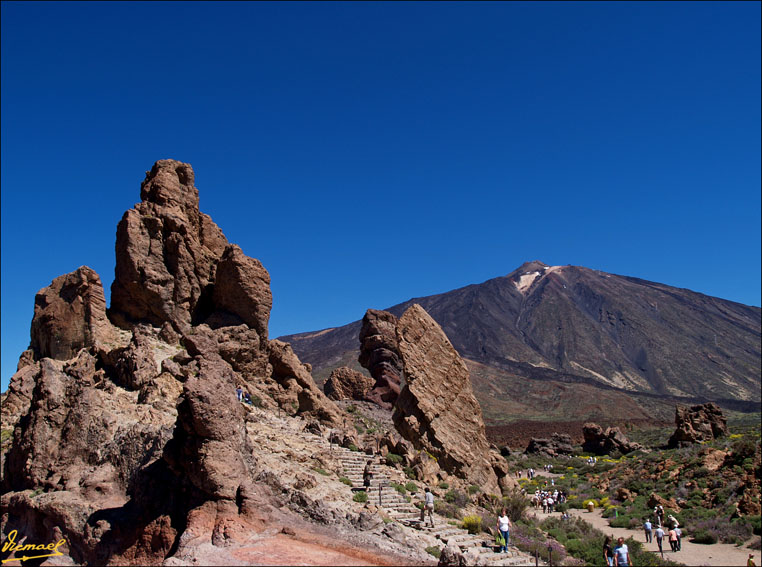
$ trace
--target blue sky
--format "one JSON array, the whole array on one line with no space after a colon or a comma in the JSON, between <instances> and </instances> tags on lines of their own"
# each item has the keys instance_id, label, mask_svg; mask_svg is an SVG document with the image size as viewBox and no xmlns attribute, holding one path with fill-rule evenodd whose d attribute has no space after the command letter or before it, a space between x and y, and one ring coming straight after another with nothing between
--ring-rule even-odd
<instances>
[{"instance_id":1,"label":"blue sky","mask_svg":"<svg viewBox=\"0 0 762 567\"><path fill-rule=\"evenodd\" d=\"M760 306L760 2L511 3L140 3L2 2L1 37L2 390L6 388L20 354L28 344L35 293L59 275L87 264L100 274L108 295L113 280L115 228L123 213L137 202L143 173L158 159L173 158L193 164L202 208L245 253L261 260L271 274L274 303L270 324L271 336L336 326L361 318L368 307L379 308L509 273L526 260L578 265L657 281L748 304Z\"/></svg>"}]
</instances>

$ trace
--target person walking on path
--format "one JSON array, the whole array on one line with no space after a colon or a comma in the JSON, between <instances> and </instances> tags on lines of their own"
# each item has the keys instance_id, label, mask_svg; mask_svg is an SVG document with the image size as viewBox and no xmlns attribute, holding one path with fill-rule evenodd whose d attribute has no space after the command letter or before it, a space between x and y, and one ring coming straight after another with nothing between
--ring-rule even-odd
<instances>
[{"instance_id":1,"label":"person walking on path","mask_svg":"<svg viewBox=\"0 0 762 567\"><path fill-rule=\"evenodd\" d=\"M756 563L755 565L753 554L749 554L749 556L747 562L747 567L756 567Z\"/></svg>"},{"instance_id":2,"label":"person walking on path","mask_svg":"<svg viewBox=\"0 0 762 567\"><path fill-rule=\"evenodd\" d=\"M510 520L504 507L501 512L500 516L498 516L497 525L498 530L503 537L503 541L501 547L501 552L507 552L509 543L509 535L512 525Z\"/></svg>"},{"instance_id":3,"label":"person walking on path","mask_svg":"<svg viewBox=\"0 0 762 567\"><path fill-rule=\"evenodd\" d=\"M677 536L674 527L671 527L668 532L669 541L671 548L672 551L675 552L677 551Z\"/></svg>"},{"instance_id":4,"label":"person walking on path","mask_svg":"<svg viewBox=\"0 0 762 567\"><path fill-rule=\"evenodd\" d=\"M651 523L649 519L646 519L643 527L645 532L646 543L648 543L652 542L652 527Z\"/></svg>"},{"instance_id":5,"label":"person walking on path","mask_svg":"<svg viewBox=\"0 0 762 567\"><path fill-rule=\"evenodd\" d=\"M606 536L604 540L603 547L603 555L605 563L608 567L612 567L614 559L613 556L613 551L610 544L611 540L611 536Z\"/></svg>"},{"instance_id":6,"label":"person walking on path","mask_svg":"<svg viewBox=\"0 0 762 567\"><path fill-rule=\"evenodd\" d=\"M614 565L618 567L628 567L630 566L628 546L624 542L624 538L620 537L617 541L617 545L614 549Z\"/></svg>"},{"instance_id":7,"label":"person walking on path","mask_svg":"<svg viewBox=\"0 0 762 567\"><path fill-rule=\"evenodd\" d=\"M660 552L663 553L663 549L662 545L663 543L664 531L660 524L656 529L655 532L656 541Z\"/></svg>"},{"instance_id":8,"label":"person walking on path","mask_svg":"<svg viewBox=\"0 0 762 567\"><path fill-rule=\"evenodd\" d=\"M366 492L370 490L370 485L373 474L371 469L372 465L372 460L369 459L367 462L363 472L363 482Z\"/></svg>"},{"instance_id":9,"label":"person walking on path","mask_svg":"<svg viewBox=\"0 0 762 567\"><path fill-rule=\"evenodd\" d=\"M680 528L678 527L680 526L676 526L674 529L676 536L676 549L677 551L681 551L681 537L682 533Z\"/></svg>"},{"instance_id":10,"label":"person walking on path","mask_svg":"<svg viewBox=\"0 0 762 567\"><path fill-rule=\"evenodd\" d=\"M239 385L236 389L237 398L239 402L242 401L243 395L243 391L241 387Z\"/></svg>"},{"instance_id":11,"label":"person walking on path","mask_svg":"<svg viewBox=\"0 0 762 567\"><path fill-rule=\"evenodd\" d=\"M426 512L428 512L428 516L430 520L432 529L434 526L434 520L433 516L434 506L434 496L428 487L426 486L424 496L424 506L421 510L421 524L424 524Z\"/></svg>"}]
</instances>

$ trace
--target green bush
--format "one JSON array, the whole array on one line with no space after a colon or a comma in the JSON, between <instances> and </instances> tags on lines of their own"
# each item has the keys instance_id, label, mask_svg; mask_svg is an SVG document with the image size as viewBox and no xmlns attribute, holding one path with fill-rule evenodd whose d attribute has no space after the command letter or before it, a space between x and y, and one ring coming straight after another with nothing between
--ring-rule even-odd
<instances>
[{"instance_id":1,"label":"green bush","mask_svg":"<svg viewBox=\"0 0 762 567\"><path fill-rule=\"evenodd\" d=\"M416 475L414 470L412 467L406 466L404 468L403 466L403 471L407 478L414 480L416 479Z\"/></svg>"},{"instance_id":2,"label":"green bush","mask_svg":"<svg viewBox=\"0 0 762 567\"><path fill-rule=\"evenodd\" d=\"M391 480L390 485L390 486L396 490L400 494L404 495L406 494L406 490L405 486L399 483L392 481Z\"/></svg>"},{"instance_id":3,"label":"green bush","mask_svg":"<svg viewBox=\"0 0 762 567\"><path fill-rule=\"evenodd\" d=\"M394 466L402 462L403 458L400 455L392 453L388 453L386 457L386 464L389 466Z\"/></svg>"},{"instance_id":4,"label":"green bush","mask_svg":"<svg viewBox=\"0 0 762 567\"><path fill-rule=\"evenodd\" d=\"M436 558L439 559L441 555L441 549L437 546L429 546L425 548L425 551Z\"/></svg>"},{"instance_id":5,"label":"green bush","mask_svg":"<svg viewBox=\"0 0 762 567\"><path fill-rule=\"evenodd\" d=\"M502 507L504 507L511 521L516 522L522 519L529 504L529 502L520 489L515 488L503 495L502 502Z\"/></svg>"},{"instance_id":6,"label":"green bush","mask_svg":"<svg viewBox=\"0 0 762 567\"><path fill-rule=\"evenodd\" d=\"M467 530L469 534L475 535L481 532L482 522L482 518L478 516L474 515L470 515L463 518L463 528Z\"/></svg>"},{"instance_id":7,"label":"green bush","mask_svg":"<svg viewBox=\"0 0 762 567\"><path fill-rule=\"evenodd\" d=\"M469 499L463 492L456 490L451 490L446 493L444 498L448 503L452 503L461 508L465 506L469 503Z\"/></svg>"},{"instance_id":8,"label":"green bush","mask_svg":"<svg viewBox=\"0 0 762 567\"><path fill-rule=\"evenodd\" d=\"M438 514L448 517L458 519L462 518L462 513L461 508L456 505L455 504L440 500L435 500L435 509L434 511Z\"/></svg>"},{"instance_id":9,"label":"green bush","mask_svg":"<svg viewBox=\"0 0 762 567\"><path fill-rule=\"evenodd\" d=\"M366 492L356 492L353 497L353 501L361 503L364 503L368 501L368 496Z\"/></svg>"},{"instance_id":10,"label":"green bush","mask_svg":"<svg viewBox=\"0 0 762 567\"><path fill-rule=\"evenodd\" d=\"M356 452L360 451L359 450L359 449L356 445L352 444L349 444L347 448L351 451Z\"/></svg>"},{"instance_id":11,"label":"green bush","mask_svg":"<svg viewBox=\"0 0 762 567\"><path fill-rule=\"evenodd\" d=\"M352 482L349 478L345 477L341 477L339 480L343 483L351 487L352 486L353 486Z\"/></svg>"},{"instance_id":12,"label":"green bush","mask_svg":"<svg viewBox=\"0 0 762 567\"><path fill-rule=\"evenodd\" d=\"M406 482L405 487L410 493L414 494L418 491L418 487L417 484L411 481L412 482Z\"/></svg>"},{"instance_id":13,"label":"green bush","mask_svg":"<svg viewBox=\"0 0 762 567\"><path fill-rule=\"evenodd\" d=\"M330 473L324 469L319 467L317 467L312 470L314 470L320 474L324 476L330 476L331 473Z\"/></svg>"},{"instance_id":14,"label":"green bush","mask_svg":"<svg viewBox=\"0 0 762 567\"><path fill-rule=\"evenodd\" d=\"M449 488L449 484L446 482L440 482L438 486L440 489L444 489L445 490Z\"/></svg>"},{"instance_id":15,"label":"green bush","mask_svg":"<svg viewBox=\"0 0 762 567\"><path fill-rule=\"evenodd\" d=\"M469 495L473 495L478 493L481 492L481 488L477 485L471 485L468 487L468 491Z\"/></svg>"}]
</instances>

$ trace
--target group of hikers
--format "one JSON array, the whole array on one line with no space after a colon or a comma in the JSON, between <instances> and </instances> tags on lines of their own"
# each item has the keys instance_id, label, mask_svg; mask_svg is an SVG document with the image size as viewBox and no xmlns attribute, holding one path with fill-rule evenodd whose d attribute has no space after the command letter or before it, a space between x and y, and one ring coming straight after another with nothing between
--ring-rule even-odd
<instances>
[{"instance_id":1,"label":"group of hikers","mask_svg":"<svg viewBox=\"0 0 762 567\"><path fill-rule=\"evenodd\" d=\"M536 510L542 509L543 513L554 513L556 505L566 502L567 497L565 493L556 489L551 492L547 490L542 490L537 489L530 500Z\"/></svg>"},{"instance_id":2,"label":"group of hikers","mask_svg":"<svg viewBox=\"0 0 762 567\"><path fill-rule=\"evenodd\" d=\"M239 386L236 389L237 398L239 402L243 402L249 405L254 405L251 396L249 392L245 391Z\"/></svg>"},{"instance_id":3,"label":"group of hikers","mask_svg":"<svg viewBox=\"0 0 762 567\"><path fill-rule=\"evenodd\" d=\"M664 511L663 506L657 505L654 509L654 524L646 517L643 527L645 534L646 542L651 543L655 537L660 552L663 552L663 540L666 534L672 551L676 552L681 550L681 544L682 534L677 520L673 515L669 515L667 519L668 530L665 535L664 524Z\"/></svg>"}]
</instances>

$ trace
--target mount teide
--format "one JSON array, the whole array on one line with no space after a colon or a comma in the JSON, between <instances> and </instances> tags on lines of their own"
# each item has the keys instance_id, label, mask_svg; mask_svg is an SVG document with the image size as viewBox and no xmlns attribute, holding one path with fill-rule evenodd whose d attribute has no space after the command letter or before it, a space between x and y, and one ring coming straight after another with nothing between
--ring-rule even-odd
<instances>
[{"instance_id":1,"label":"mount teide","mask_svg":"<svg viewBox=\"0 0 762 567\"><path fill-rule=\"evenodd\" d=\"M418 303L438 322L460 354L468 361L475 390L487 419L494 423L525 418L560 419L671 419L675 402L717 401L729 408L759 411L760 399L762 315L761 309L666 285L574 266L549 266L533 260L507 275L441 294L411 300L387 309L398 317L413 303ZM358 370L360 321L345 326L285 337L302 360L312 364L316 378L324 381L332 369L345 364Z\"/></svg>"}]
</instances>

